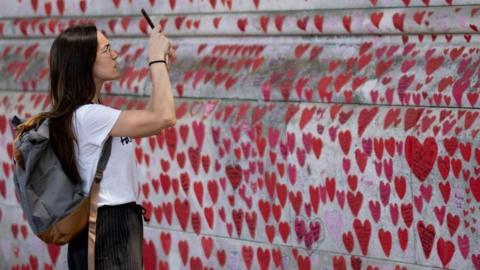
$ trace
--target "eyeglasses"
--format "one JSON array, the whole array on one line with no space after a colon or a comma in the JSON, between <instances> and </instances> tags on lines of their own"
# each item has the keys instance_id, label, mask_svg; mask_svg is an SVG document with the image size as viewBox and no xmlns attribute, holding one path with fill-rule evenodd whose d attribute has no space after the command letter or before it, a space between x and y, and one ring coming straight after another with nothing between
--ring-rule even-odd
<instances>
[{"instance_id":1,"label":"eyeglasses","mask_svg":"<svg viewBox=\"0 0 480 270\"><path fill-rule=\"evenodd\" d=\"M112 51L111 46L112 45L108 44L104 47L106 48L100 53L103 54L109 54L111 58L112 56Z\"/></svg>"}]
</instances>

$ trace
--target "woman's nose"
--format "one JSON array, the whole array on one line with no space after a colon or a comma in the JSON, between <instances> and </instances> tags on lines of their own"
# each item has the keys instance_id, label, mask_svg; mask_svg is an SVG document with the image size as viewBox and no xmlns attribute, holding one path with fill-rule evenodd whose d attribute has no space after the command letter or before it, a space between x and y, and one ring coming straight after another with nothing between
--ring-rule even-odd
<instances>
[{"instance_id":1,"label":"woman's nose","mask_svg":"<svg viewBox=\"0 0 480 270\"><path fill-rule=\"evenodd\" d=\"M117 59L119 55L117 51L113 50L112 49L111 56L115 61Z\"/></svg>"}]
</instances>

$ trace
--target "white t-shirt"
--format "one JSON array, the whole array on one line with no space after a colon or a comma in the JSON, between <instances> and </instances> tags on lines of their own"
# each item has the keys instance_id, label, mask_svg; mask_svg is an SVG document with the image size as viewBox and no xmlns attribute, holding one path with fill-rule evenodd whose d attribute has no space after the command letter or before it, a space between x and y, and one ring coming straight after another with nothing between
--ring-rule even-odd
<instances>
[{"instance_id":1,"label":"white t-shirt","mask_svg":"<svg viewBox=\"0 0 480 270\"><path fill-rule=\"evenodd\" d=\"M98 104L88 104L80 107L74 112L73 122L74 132L76 136L78 145L75 149L77 167L83 183L83 192L88 193L92 184L103 145L119 116L122 111ZM136 202L138 196L137 171L137 165L135 160L134 147L135 141L127 137L112 137L112 148L110 157L104 172L100 187L98 206L109 205L117 205L132 202Z\"/></svg>"}]
</instances>

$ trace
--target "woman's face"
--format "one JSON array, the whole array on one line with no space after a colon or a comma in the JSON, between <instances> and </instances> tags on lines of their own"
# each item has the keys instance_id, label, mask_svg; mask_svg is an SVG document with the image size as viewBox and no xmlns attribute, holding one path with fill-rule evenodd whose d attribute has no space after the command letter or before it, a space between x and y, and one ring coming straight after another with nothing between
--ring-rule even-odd
<instances>
[{"instance_id":1,"label":"woman's face","mask_svg":"<svg viewBox=\"0 0 480 270\"><path fill-rule=\"evenodd\" d=\"M94 80L101 82L118 79L120 76L120 72L116 60L118 56L116 52L112 50L109 41L102 32L98 31L97 32L98 48L96 58L93 69Z\"/></svg>"}]
</instances>

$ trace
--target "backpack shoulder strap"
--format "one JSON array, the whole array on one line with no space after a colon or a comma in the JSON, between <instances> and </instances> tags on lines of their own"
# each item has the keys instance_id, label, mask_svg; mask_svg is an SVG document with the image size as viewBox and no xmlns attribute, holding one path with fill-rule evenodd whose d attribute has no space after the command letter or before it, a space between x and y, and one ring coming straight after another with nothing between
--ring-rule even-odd
<instances>
[{"instance_id":1,"label":"backpack shoulder strap","mask_svg":"<svg viewBox=\"0 0 480 270\"><path fill-rule=\"evenodd\" d=\"M101 156L97 165L97 168L90 192L90 206L88 234L88 270L94 270L95 266L95 251L96 229L97 218L98 200L99 193L100 187L100 183L103 177L103 172L108 162L111 152L112 137L109 137L104 144L102 151Z\"/></svg>"},{"instance_id":2,"label":"backpack shoulder strap","mask_svg":"<svg viewBox=\"0 0 480 270\"><path fill-rule=\"evenodd\" d=\"M106 167L107 164L111 153L112 137L109 137L105 143L102 149L101 155L97 165L97 168L93 182L97 182L98 183L102 180L103 176L103 172Z\"/></svg>"}]
</instances>

